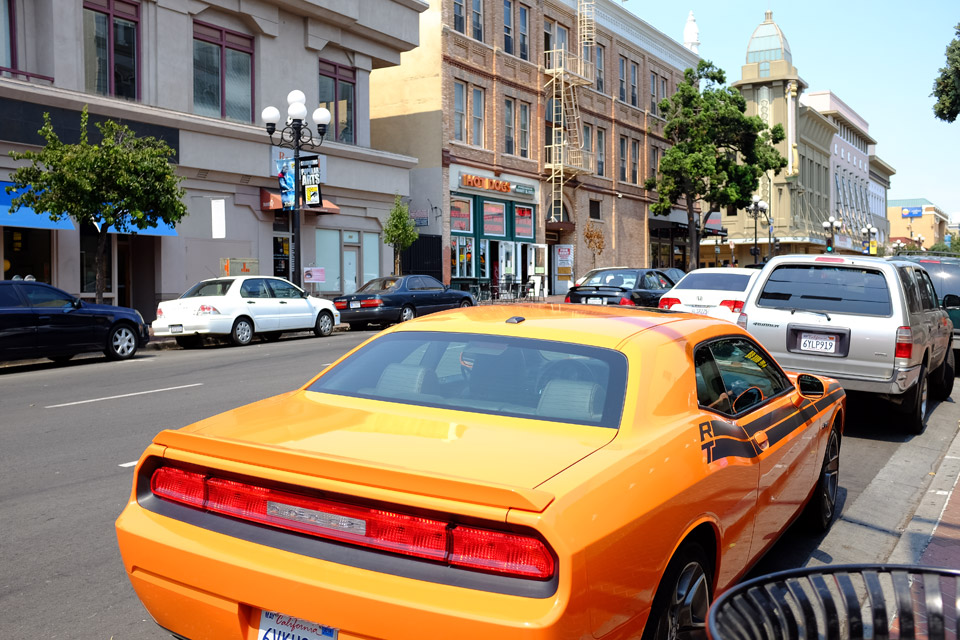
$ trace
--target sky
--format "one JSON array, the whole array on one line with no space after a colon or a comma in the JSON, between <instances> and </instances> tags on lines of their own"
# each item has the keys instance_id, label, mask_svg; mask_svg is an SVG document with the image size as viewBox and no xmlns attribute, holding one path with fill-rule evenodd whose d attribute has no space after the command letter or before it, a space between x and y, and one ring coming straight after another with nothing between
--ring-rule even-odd
<instances>
[{"instance_id":1,"label":"sky","mask_svg":"<svg viewBox=\"0 0 960 640\"><path fill-rule=\"evenodd\" d=\"M809 86L806 91L831 91L869 123L869 135L877 141L876 154L896 170L888 195L889 199L926 198L949 215L960 217L960 117L952 124L934 118L932 107L935 101L931 96L934 80L945 63L945 48L956 35L954 28L960 21L960 0L872 0L807 0L802 2L779 0L696 0L657 2L625 0L624 7L681 44L688 13L692 9L699 28L700 56L725 71L728 84L739 80L750 37L769 9L788 42L798 74Z\"/></svg>"}]
</instances>

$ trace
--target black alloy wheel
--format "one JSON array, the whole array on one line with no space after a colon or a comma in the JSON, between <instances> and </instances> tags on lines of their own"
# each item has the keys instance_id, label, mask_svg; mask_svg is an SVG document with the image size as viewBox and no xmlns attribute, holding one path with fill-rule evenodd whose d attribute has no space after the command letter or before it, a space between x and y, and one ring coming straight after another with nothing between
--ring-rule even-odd
<instances>
[{"instance_id":1,"label":"black alloy wheel","mask_svg":"<svg viewBox=\"0 0 960 640\"><path fill-rule=\"evenodd\" d=\"M706 640L706 623L708 610L711 599L712 571L703 548L695 542L689 540L681 546L671 560L657 589L641 640Z\"/></svg>"},{"instance_id":2,"label":"black alloy wheel","mask_svg":"<svg viewBox=\"0 0 960 640\"><path fill-rule=\"evenodd\" d=\"M835 420L827 441L824 458L816 487L803 513L803 517L808 530L816 534L822 534L828 530L835 516L839 482L839 464L841 437L839 431L839 415Z\"/></svg>"}]
</instances>

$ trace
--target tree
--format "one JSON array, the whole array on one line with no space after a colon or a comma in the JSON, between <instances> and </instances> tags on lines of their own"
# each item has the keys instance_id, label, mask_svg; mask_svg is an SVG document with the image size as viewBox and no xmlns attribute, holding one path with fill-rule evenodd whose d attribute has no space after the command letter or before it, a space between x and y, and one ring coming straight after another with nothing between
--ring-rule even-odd
<instances>
[{"instance_id":1,"label":"tree","mask_svg":"<svg viewBox=\"0 0 960 640\"><path fill-rule=\"evenodd\" d=\"M948 45L946 49L946 66L939 70L940 74L934 81L933 91L931 95L937 99L933 109L936 117L947 122L954 122L960 113L960 23L955 28L956 36Z\"/></svg>"},{"instance_id":2,"label":"tree","mask_svg":"<svg viewBox=\"0 0 960 640\"><path fill-rule=\"evenodd\" d=\"M769 130L761 118L745 115L746 101L738 91L725 86L725 73L708 61L701 60L696 69L687 68L675 94L661 101L659 107L666 120L664 135L672 144L660 160L659 175L648 178L644 188L658 191L658 200L650 207L654 215L668 215L674 206L683 201L687 212L690 244L689 269L695 269L699 264L699 238L711 213L727 206L743 208L751 202L751 195L757 190L760 176L771 170L778 174L787 162L773 146L785 138L783 128L778 124ZM694 208L699 200L708 205L699 220Z\"/></svg>"},{"instance_id":3,"label":"tree","mask_svg":"<svg viewBox=\"0 0 960 640\"><path fill-rule=\"evenodd\" d=\"M84 106L80 123L80 141L76 144L64 144L55 132L49 114L44 112L44 124L39 132L47 142L40 151L9 152L12 159L31 162L16 169L11 175L12 186L7 186L7 193L20 192L12 201L9 211L14 212L21 207L28 207L39 213L47 213L52 221L71 216L81 225L92 224L99 230L95 260L96 282L96 303L102 303L105 284L105 251L110 227L119 232L156 227L160 221L173 226L188 213L182 200L186 191L179 186L182 177L176 175L169 159L175 152L164 142L151 137L138 137L127 127L110 120L96 124L102 138L100 144L89 144L87 132L88 112Z\"/></svg>"},{"instance_id":4,"label":"tree","mask_svg":"<svg viewBox=\"0 0 960 640\"><path fill-rule=\"evenodd\" d=\"M401 267L400 262L401 252L417 241L419 234L414 222L410 217L408 205L402 202L401 196L397 193L384 230L384 242L394 248L394 275L401 275Z\"/></svg>"},{"instance_id":5,"label":"tree","mask_svg":"<svg viewBox=\"0 0 960 640\"><path fill-rule=\"evenodd\" d=\"M590 221L584 231L584 237L587 247L593 254L593 263L595 267L597 258L605 250L605 238L602 229Z\"/></svg>"}]
</instances>

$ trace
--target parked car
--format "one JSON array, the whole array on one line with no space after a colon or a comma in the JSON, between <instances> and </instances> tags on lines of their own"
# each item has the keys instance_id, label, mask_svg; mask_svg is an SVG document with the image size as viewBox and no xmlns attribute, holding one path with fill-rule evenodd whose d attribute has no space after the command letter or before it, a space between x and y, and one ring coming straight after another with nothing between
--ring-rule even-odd
<instances>
[{"instance_id":1,"label":"parked car","mask_svg":"<svg viewBox=\"0 0 960 640\"><path fill-rule=\"evenodd\" d=\"M701 268L688 273L671 289L660 298L659 308L701 314L737 323L749 288L758 277L760 272L752 269L726 268Z\"/></svg>"},{"instance_id":2,"label":"parked car","mask_svg":"<svg viewBox=\"0 0 960 640\"><path fill-rule=\"evenodd\" d=\"M582 276L575 281L575 286L578 286L591 277L597 273L601 271L612 269L628 269L631 267L625 266L613 266L609 267L594 268L588 271Z\"/></svg>"},{"instance_id":3,"label":"parked car","mask_svg":"<svg viewBox=\"0 0 960 640\"><path fill-rule=\"evenodd\" d=\"M365 342L299 389L155 437L137 464L130 498L115 527L128 578L154 620L180 638L284 638L292 628L299 638L594 638L613 633L619 638L676 638L677 621L702 626L712 595L733 586L798 516L816 533L828 528L836 510L840 446L846 409L843 389L833 380L785 372L753 338L734 324L684 314L520 303L454 310L397 325Z\"/></svg>"},{"instance_id":4,"label":"parked car","mask_svg":"<svg viewBox=\"0 0 960 640\"><path fill-rule=\"evenodd\" d=\"M139 312L131 308L85 302L66 292L47 284L34 281L0 281L0 360L13 360L45 357L57 362L65 362L78 353L102 351L111 360L125 360L133 357L139 347L145 346L150 339L147 326Z\"/></svg>"},{"instance_id":5,"label":"parked car","mask_svg":"<svg viewBox=\"0 0 960 640\"><path fill-rule=\"evenodd\" d=\"M661 270L669 279L675 283L679 282L687 273L681 269L677 268L665 268Z\"/></svg>"},{"instance_id":6,"label":"parked car","mask_svg":"<svg viewBox=\"0 0 960 640\"><path fill-rule=\"evenodd\" d=\"M945 308L953 323L953 332L952 347L955 351L960 349L960 257L939 255L928 253L923 254L905 255L895 259L903 259L917 263L924 267L930 276L940 304Z\"/></svg>"},{"instance_id":7,"label":"parked car","mask_svg":"<svg viewBox=\"0 0 960 640\"><path fill-rule=\"evenodd\" d=\"M449 309L476 305L476 301L471 293L450 287L427 275L405 275L374 278L367 282L354 293L334 298L334 304L340 312L344 322L348 323L352 330L362 330L370 323L382 326L397 322L405 322L418 316Z\"/></svg>"},{"instance_id":8,"label":"parked car","mask_svg":"<svg viewBox=\"0 0 960 640\"><path fill-rule=\"evenodd\" d=\"M915 262L856 256L791 255L775 257L769 262L750 291L738 323L749 330L786 368L834 377L847 389L877 394L899 404L906 417L907 430L920 434L925 426L928 387L935 400L947 399L953 387L955 362L951 343L954 327L945 310L939 306L928 272Z\"/></svg>"},{"instance_id":9,"label":"parked car","mask_svg":"<svg viewBox=\"0 0 960 640\"><path fill-rule=\"evenodd\" d=\"M258 333L268 340L277 340L283 332L311 330L318 336L329 336L340 321L340 314L329 300L312 296L283 278L264 276L218 277L200 281L175 300L161 302L157 309L157 319L151 324L155 337L174 337L179 345L186 347L197 346L204 335L229 337L235 345L248 345Z\"/></svg>"},{"instance_id":10,"label":"parked car","mask_svg":"<svg viewBox=\"0 0 960 640\"><path fill-rule=\"evenodd\" d=\"M661 271L650 269L626 269L614 268L599 270L579 285L571 288L567 291L564 302L597 305L617 305L657 307L660 297L676 283Z\"/></svg>"}]
</instances>

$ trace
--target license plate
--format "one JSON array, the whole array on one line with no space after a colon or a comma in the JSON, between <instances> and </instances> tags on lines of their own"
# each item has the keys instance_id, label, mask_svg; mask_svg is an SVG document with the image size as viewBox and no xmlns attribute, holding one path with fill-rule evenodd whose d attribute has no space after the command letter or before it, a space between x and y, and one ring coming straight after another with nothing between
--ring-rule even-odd
<instances>
[{"instance_id":1,"label":"license plate","mask_svg":"<svg viewBox=\"0 0 960 640\"><path fill-rule=\"evenodd\" d=\"M835 353L836 349L837 337L831 335L808 333L801 333L800 350L823 353Z\"/></svg>"},{"instance_id":2,"label":"license plate","mask_svg":"<svg viewBox=\"0 0 960 640\"><path fill-rule=\"evenodd\" d=\"M171 333L182 333L183 329L182 325L170 325L169 328Z\"/></svg>"},{"instance_id":3,"label":"license plate","mask_svg":"<svg viewBox=\"0 0 960 640\"><path fill-rule=\"evenodd\" d=\"M291 638L306 640L336 640L338 636L338 629L322 625L295 617L268 611L261 611L257 640L283 640Z\"/></svg>"},{"instance_id":4,"label":"license plate","mask_svg":"<svg viewBox=\"0 0 960 640\"><path fill-rule=\"evenodd\" d=\"M586 300L587 304L598 305L602 305L605 303L604 302L603 298L595 297L590 297Z\"/></svg>"},{"instance_id":5,"label":"license plate","mask_svg":"<svg viewBox=\"0 0 960 640\"><path fill-rule=\"evenodd\" d=\"M691 305L690 307L693 313L700 314L707 314L710 308L709 306L695 305Z\"/></svg>"},{"instance_id":6,"label":"license plate","mask_svg":"<svg viewBox=\"0 0 960 640\"><path fill-rule=\"evenodd\" d=\"M361 304L360 301L350 301L349 306L352 309L360 308Z\"/></svg>"}]
</instances>

